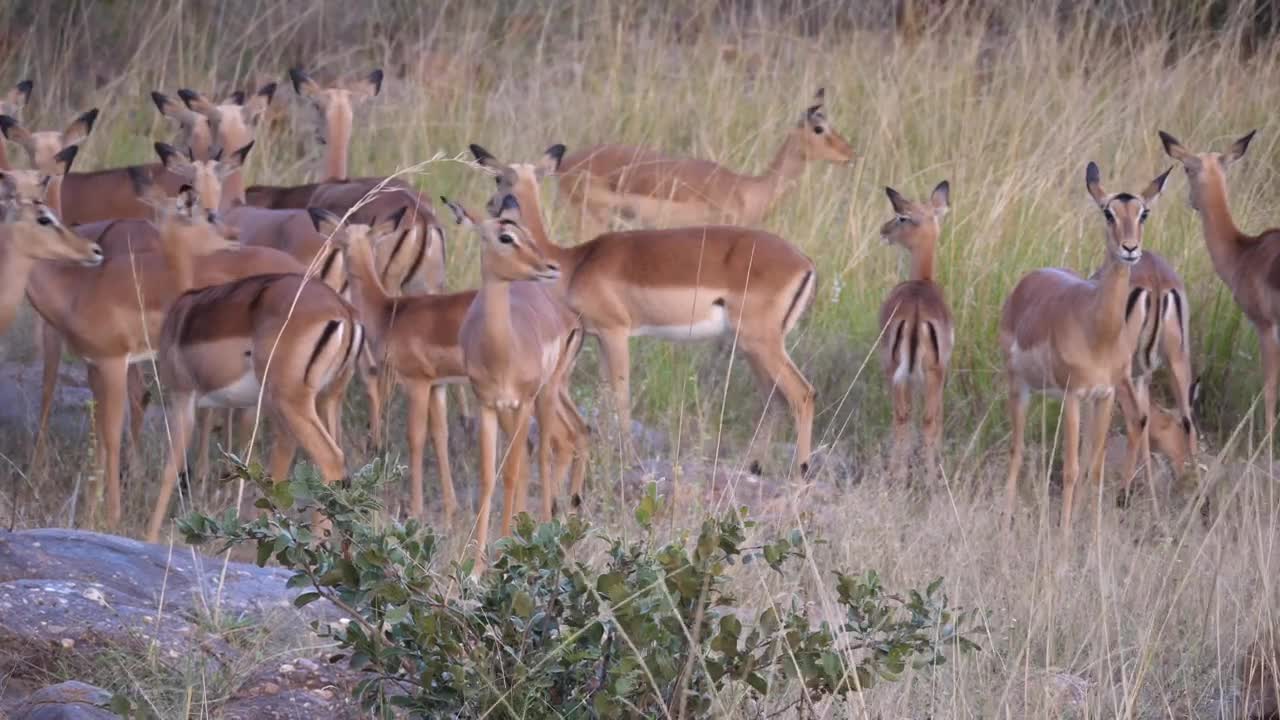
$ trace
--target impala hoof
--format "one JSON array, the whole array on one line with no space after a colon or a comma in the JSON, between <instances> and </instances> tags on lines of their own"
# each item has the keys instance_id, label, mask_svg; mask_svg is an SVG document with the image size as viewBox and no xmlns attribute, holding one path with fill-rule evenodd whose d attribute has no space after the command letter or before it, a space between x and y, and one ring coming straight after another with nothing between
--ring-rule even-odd
<instances>
[{"instance_id":1,"label":"impala hoof","mask_svg":"<svg viewBox=\"0 0 1280 720\"><path fill-rule=\"evenodd\" d=\"M575 511L580 509L582 505L582 499L579 493L574 493L571 499L571 503L572 507Z\"/></svg>"},{"instance_id":2,"label":"impala hoof","mask_svg":"<svg viewBox=\"0 0 1280 720\"><path fill-rule=\"evenodd\" d=\"M1131 498L1132 494L1130 490L1126 489L1122 489L1117 495L1116 500L1116 506L1120 509L1128 509L1131 503Z\"/></svg>"},{"instance_id":3,"label":"impala hoof","mask_svg":"<svg viewBox=\"0 0 1280 720\"><path fill-rule=\"evenodd\" d=\"M749 467L749 474L756 476L761 476L763 473L763 468L758 460L753 460Z\"/></svg>"}]
</instances>

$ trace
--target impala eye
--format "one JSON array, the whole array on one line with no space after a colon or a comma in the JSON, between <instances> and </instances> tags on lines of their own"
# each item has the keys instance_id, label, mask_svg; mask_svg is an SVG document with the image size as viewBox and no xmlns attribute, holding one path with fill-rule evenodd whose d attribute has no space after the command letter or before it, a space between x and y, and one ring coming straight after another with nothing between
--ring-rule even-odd
<instances>
[{"instance_id":1,"label":"impala eye","mask_svg":"<svg viewBox=\"0 0 1280 720\"><path fill-rule=\"evenodd\" d=\"M50 226L54 224L53 220L50 216L41 214L37 220L38 224L45 226Z\"/></svg>"},{"instance_id":2,"label":"impala eye","mask_svg":"<svg viewBox=\"0 0 1280 720\"><path fill-rule=\"evenodd\" d=\"M896 222L900 224L904 224L910 222L910 218L906 216L902 215L896 215Z\"/></svg>"},{"instance_id":3,"label":"impala eye","mask_svg":"<svg viewBox=\"0 0 1280 720\"><path fill-rule=\"evenodd\" d=\"M823 127L819 125L820 126L815 126L813 130L815 134L821 135L824 131Z\"/></svg>"},{"instance_id":4,"label":"impala eye","mask_svg":"<svg viewBox=\"0 0 1280 720\"><path fill-rule=\"evenodd\" d=\"M509 245L513 245L517 242L514 236L508 233L502 233L498 238L499 242L503 244Z\"/></svg>"},{"instance_id":5,"label":"impala eye","mask_svg":"<svg viewBox=\"0 0 1280 720\"><path fill-rule=\"evenodd\" d=\"M1116 222L1116 218L1113 212L1109 209L1105 209L1103 212L1107 223L1109 224L1113 224Z\"/></svg>"},{"instance_id":6,"label":"impala eye","mask_svg":"<svg viewBox=\"0 0 1280 720\"><path fill-rule=\"evenodd\" d=\"M1139 222L1144 224L1147 220L1149 215L1149 211L1144 209L1141 213L1139 217Z\"/></svg>"}]
</instances>

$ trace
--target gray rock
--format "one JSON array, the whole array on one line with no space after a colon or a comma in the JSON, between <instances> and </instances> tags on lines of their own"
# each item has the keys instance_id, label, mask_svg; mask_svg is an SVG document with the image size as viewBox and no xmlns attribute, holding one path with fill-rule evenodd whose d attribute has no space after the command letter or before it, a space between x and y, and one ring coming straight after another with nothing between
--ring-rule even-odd
<instances>
[{"instance_id":1,"label":"gray rock","mask_svg":"<svg viewBox=\"0 0 1280 720\"><path fill-rule=\"evenodd\" d=\"M104 708L111 700L111 692L77 681L69 681L44 688L31 695L14 713L13 720L113 720L119 716Z\"/></svg>"}]
</instances>

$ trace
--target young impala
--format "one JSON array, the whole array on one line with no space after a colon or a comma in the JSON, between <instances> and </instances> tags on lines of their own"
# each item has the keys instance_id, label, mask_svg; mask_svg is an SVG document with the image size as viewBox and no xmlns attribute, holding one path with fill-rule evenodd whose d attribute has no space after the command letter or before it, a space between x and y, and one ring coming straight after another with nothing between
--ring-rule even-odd
<instances>
[{"instance_id":1,"label":"young impala","mask_svg":"<svg viewBox=\"0 0 1280 720\"><path fill-rule=\"evenodd\" d=\"M1275 437L1277 389L1280 380L1280 229L1270 229L1256 235L1247 234L1236 226L1229 207L1225 171L1243 156L1255 134L1256 130L1235 141L1225 153L1209 152L1197 153L1188 149L1163 130L1159 133L1166 153L1183 165L1189 181L1189 204L1200 215L1204 240L1215 271L1231 291L1236 302L1258 335L1263 367L1265 416L1268 436Z\"/></svg>"},{"instance_id":2,"label":"young impala","mask_svg":"<svg viewBox=\"0 0 1280 720\"><path fill-rule=\"evenodd\" d=\"M585 427L566 395L566 384L582 340L582 330L573 314L553 297L553 291L546 284L560 278L560 270L522 224L520 206L513 195L504 197L494 218L476 222L466 210L445 200L460 223L474 228L481 239L481 287L465 315L459 335L465 369L479 403L481 486L476 532L478 565L483 563L488 531L488 519L496 478L498 425L508 437L509 448L503 463L504 497L502 533L508 535L513 514L523 506L527 483L526 441L531 417L536 416L539 426L539 456L544 518L552 516L555 496L569 464L586 462ZM582 472L575 470L573 496L580 497ZM570 446L557 452L554 437L570 437Z\"/></svg>"},{"instance_id":3,"label":"young impala","mask_svg":"<svg viewBox=\"0 0 1280 720\"><path fill-rule=\"evenodd\" d=\"M32 168L53 178L49 184L47 201L56 213L62 214L61 189L62 175L55 173L56 158L60 152L70 147L77 146L90 135L100 111L94 108L80 115L61 131L30 131L19 125L15 119L6 115L0 115L0 131L5 138L18 144L26 151Z\"/></svg>"},{"instance_id":4,"label":"young impala","mask_svg":"<svg viewBox=\"0 0 1280 720\"><path fill-rule=\"evenodd\" d=\"M813 262L787 241L772 233L733 226L709 226L607 233L575 247L561 247L550 240L541 218L538 178L555 171L565 148L553 145L539 164L504 165L478 145L470 146L480 163L497 174L499 193L512 192L525 209L523 216L533 237L560 269L560 280L553 292L579 317L587 333L597 336L613 391L624 439L630 437L629 337L644 335L679 341L708 340L726 335L736 336L737 350L746 356L759 388L767 399L776 386L789 404L797 434L795 464L801 474L808 472L815 398L814 389L790 358L784 340L811 303L818 280Z\"/></svg>"},{"instance_id":5,"label":"young impala","mask_svg":"<svg viewBox=\"0 0 1280 720\"><path fill-rule=\"evenodd\" d=\"M700 225L718 223L741 225L757 225L800 175L807 163L820 160L844 164L852 161L854 154L850 144L830 126L824 111L825 93L819 88L812 105L803 112L797 124L789 130L764 175L743 175L710 161L670 156L648 148L614 144L591 146L564 156L559 168L560 195L571 205L584 241L608 229L609 220L615 214L633 218L648 226Z\"/></svg>"},{"instance_id":6,"label":"young impala","mask_svg":"<svg viewBox=\"0 0 1280 720\"><path fill-rule=\"evenodd\" d=\"M1054 268L1039 269L1022 278L1004 304L998 331L1008 376L1012 439L1006 494L1006 513L1012 519L1022 459L1027 410L1031 393L1060 394L1063 399L1064 454L1061 523L1064 536L1070 533L1074 491L1080 472L1081 404L1092 405L1084 435L1090 439L1089 473L1100 483L1106 440L1117 387L1121 387L1121 400L1133 396L1129 367L1153 298L1147 289L1130 287L1131 268L1141 259L1143 227L1151 206L1162 190L1168 171L1155 178L1139 197L1127 193L1107 194L1102 190L1098 167L1090 162L1086 172L1086 186L1104 216L1107 259L1097 280L1086 280L1069 270Z\"/></svg>"},{"instance_id":7,"label":"young impala","mask_svg":"<svg viewBox=\"0 0 1280 720\"><path fill-rule=\"evenodd\" d=\"M933 275L935 253L940 231L940 220L949 208L949 184L943 180L933 191L927 203L912 202L890 187L885 189L896 216L882 226L880 233L885 242L902 246L911 257L910 278L893 288L880 309L881 341L881 365L893 392L894 418L894 444L890 465L894 477L903 477L909 451L912 393L917 388L923 390L923 411L922 424L928 473L938 471L938 451L941 440L944 382L953 345L954 331L949 307Z\"/></svg>"},{"instance_id":8,"label":"young impala","mask_svg":"<svg viewBox=\"0 0 1280 720\"><path fill-rule=\"evenodd\" d=\"M98 244L80 236L65 227L43 200L47 181L36 171L10 171L0 171L0 337L12 322L25 293L29 276L39 261L75 261L87 266L100 265L104 254ZM59 173L69 167L78 149L73 147L59 153Z\"/></svg>"}]
</instances>

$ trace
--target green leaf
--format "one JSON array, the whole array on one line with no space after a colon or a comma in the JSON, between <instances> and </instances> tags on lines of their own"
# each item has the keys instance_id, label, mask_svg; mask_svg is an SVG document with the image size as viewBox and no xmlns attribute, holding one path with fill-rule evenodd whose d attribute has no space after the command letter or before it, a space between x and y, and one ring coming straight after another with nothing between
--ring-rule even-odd
<instances>
[{"instance_id":1,"label":"green leaf","mask_svg":"<svg viewBox=\"0 0 1280 720\"><path fill-rule=\"evenodd\" d=\"M394 606L387 610L384 615L384 621L389 625L393 626L402 622L408 618L410 611L410 605L402 605Z\"/></svg>"},{"instance_id":2,"label":"green leaf","mask_svg":"<svg viewBox=\"0 0 1280 720\"><path fill-rule=\"evenodd\" d=\"M533 615L534 609L534 602L532 597L526 592L522 590L516 593L512 599L512 611L519 617L527 620Z\"/></svg>"},{"instance_id":3,"label":"green leaf","mask_svg":"<svg viewBox=\"0 0 1280 720\"><path fill-rule=\"evenodd\" d=\"M321 598L321 594L317 592L306 592L298 595L294 600L295 607L301 608Z\"/></svg>"},{"instance_id":4,"label":"green leaf","mask_svg":"<svg viewBox=\"0 0 1280 720\"><path fill-rule=\"evenodd\" d=\"M748 685L762 697L768 695L768 684L763 676L754 672L747 675L745 679Z\"/></svg>"}]
</instances>

